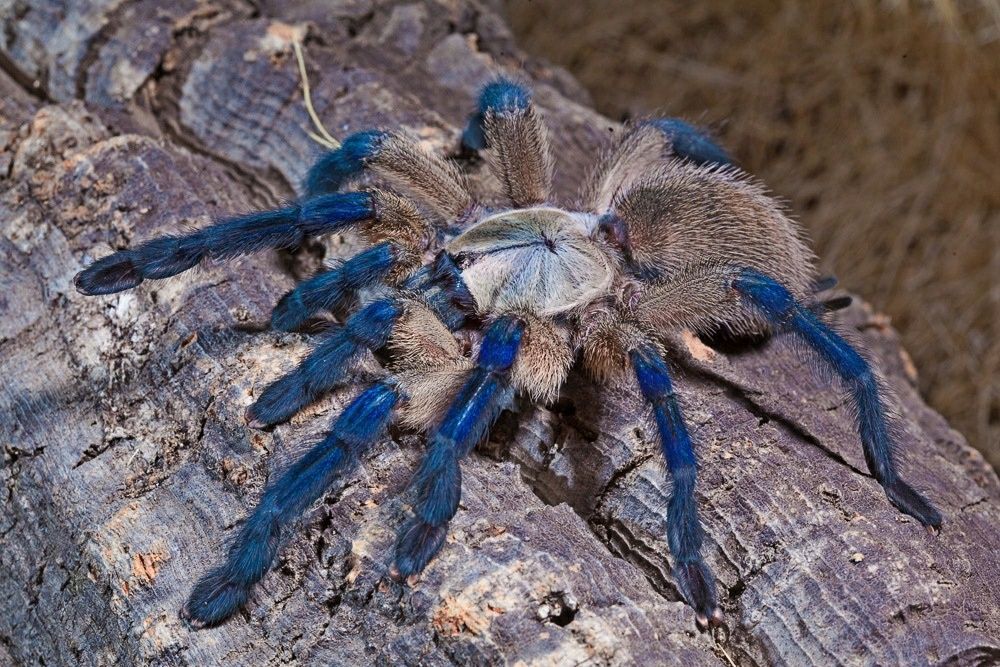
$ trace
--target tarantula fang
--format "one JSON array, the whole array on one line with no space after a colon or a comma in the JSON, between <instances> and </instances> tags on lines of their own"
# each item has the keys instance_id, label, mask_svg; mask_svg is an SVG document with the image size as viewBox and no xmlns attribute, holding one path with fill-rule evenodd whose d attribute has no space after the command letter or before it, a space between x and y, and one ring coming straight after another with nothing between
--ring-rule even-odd
<instances>
[{"instance_id":1,"label":"tarantula fang","mask_svg":"<svg viewBox=\"0 0 1000 667\"><path fill-rule=\"evenodd\" d=\"M461 497L461 463L518 391L544 403L553 400L575 361L599 381L634 381L654 415L671 480L666 529L676 583L701 629L723 623L714 578L701 554L703 536L695 504L696 459L664 354L666 336L683 331L701 335L791 332L840 377L849 391L867 464L895 507L931 528L941 525L941 515L898 475L893 434L877 370L826 323L822 308L809 303L814 287L813 258L792 221L703 131L676 119L651 120L630 126L599 162L574 208L559 206L550 193L552 167L545 128L526 88L502 77L485 86L461 139L465 151L482 151L503 192L498 201L476 201L456 165L425 150L402 132L372 130L355 133L311 167L300 199L278 209L225 219L195 232L158 237L94 262L74 282L83 294L108 294L180 273L209 258L224 259L267 249L293 247L310 237L353 229L371 243L368 250L300 284L279 301L272 314L272 328L292 332L321 312L359 306L339 327L324 337L295 369L266 387L246 412L251 428L277 424L353 377L352 370L375 351L385 351L389 373L360 392L337 418L327 436L269 484L232 543L226 561L200 578L182 614L195 628L220 624L246 603L252 589L272 565L290 526L322 495L335 478L364 456L392 420L427 433L427 451L411 482L416 496L412 516L400 531L391 573L402 578L421 572L441 548ZM367 172L391 186L341 192L344 186ZM458 332L478 348L474 360L462 353Z\"/></svg>"}]
</instances>

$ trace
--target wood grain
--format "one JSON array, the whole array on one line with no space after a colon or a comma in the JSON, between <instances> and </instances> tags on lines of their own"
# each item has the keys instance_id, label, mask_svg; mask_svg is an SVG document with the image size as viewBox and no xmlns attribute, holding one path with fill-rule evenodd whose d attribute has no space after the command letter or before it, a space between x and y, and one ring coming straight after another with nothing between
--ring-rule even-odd
<instances>
[{"instance_id":1,"label":"wood grain","mask_svg":"<svg viewBox=\"0 0 1000 667\"><path fill-rule=\"evenodd\" d=\"M700 636L669 575L663 518L669 489L651 423L632 386L599 387L577 374L549 410L520 401L464 467L464 499L443 551L413 588L387 578L393 538L409 507L404 488L423 445L418 437L396 432L312 512L244 613L218 629L191 633L176 616L195 579L214 561L271 474L319 436L353 390L343 390L270 433L245 429L241 414L262 386L292 366L307 348L307 339L264 329L271 306L321 255L342 254L354 243L337 238L293 254L269 254L211 266L112 297L86 298L72 290L71 277L90 260L142 238L287 199L318 150L311 142L287 35L308 27L308 63L319 113L336 136L370 126L405 128L437 150L452 152L476 88L501 67L519 67L533 83L558 156L555 188L568 200L615 124L589 109L586 94L565 74L519 53L494 4L464 1L198 2L71 2L37 1L4 9L0 83L0 231L0 443L3 447L0 571L0 664L420 664L925 664L972 665L1000 663L1000 564L1000 485L993 470L917 396L894 331L861 304L845 312L840 323L873 351L895 388L906 436L906 476L940 504L948 524L936 538L893 509L866 470L845 398L799 352L780 339L758 349L678 355L678 383L701 463L699 500L708 535L705 554L719 578L728 630ZM481 165L471 164L473 182L482 192L494 187Z\"/></svg>"}]
</instances>

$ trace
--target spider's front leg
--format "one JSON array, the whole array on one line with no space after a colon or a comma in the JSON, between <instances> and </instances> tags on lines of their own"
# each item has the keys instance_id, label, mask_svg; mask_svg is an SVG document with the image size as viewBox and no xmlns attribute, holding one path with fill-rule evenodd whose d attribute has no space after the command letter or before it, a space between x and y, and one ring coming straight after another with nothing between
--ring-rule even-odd
<instances>
[{"instance_id":1,"label":"spider's front leg","mask_svg":"<svg viewBox=\"0 0 1000 667\"><path fill-rule=\"evenodd\" d=\"M188 270L208 258L229 259L271 248L288 248L296 246L308 237L335 232L376 216L373 199L369 192L351 192L318 196L274 210L253 213L228 219L185 235L169 235L153 239L96 261L75 276L74 283L79 292L87 295L108 294L135 287L147 279L163 279Z\"/></svg>"},{"instance_id":2,"label":"spider's front leg","mask_svg":"<svg viewBox=\"0 0 1000 667\"><path fill-rule=\"evenodd\" d=\"M336 268L321 272L299 284L281 298L272 311L271 328L282 331L297 331L310 317L323 310L331 310L345 301L347 297L365 286L376 284L386 278L399 262L401 250L396 244L384 242L357 254Z\"/></svg>"},{"instance_id":3,"label":"spider's front leg","mask_svg":"<svg viewBox=\"0 0 1000 667\"><path fill-rule=\"evenodd\" d=\"M339 149L324 154L309 171L305 179L304 187L307 198L336 191L368 169L414 194L442 217L449 220L457 218L473 206L474 202L464 178L455 165L423 149L413 140L399 133L376 130L365 130L346 137Z\"/></svg>"},{"instance_id":4,"label":"spider's front leg","mask_svg":"<svg viewBox=\"0 0 1000 667\"><path fill-rule=\"evenodd\" d=\"M423 150L414 142L398 134L373 130L358 133L345 140L341 148L325 155L309 170L305 185L306 196L301 200L277 209L223 219L217 223L187 234L162 236L98 260L77 275L74 282L78 290L86 295L109 294L135 287L145 280L167 278L192 268L206 259L228 259L272 248L290 248L301 244L306 238L340 231L360 224L371 241L396 240L409 249L421 250L426 240L419 237L428 233L428 226L412 203L386 190L374 188L367 191L339 193L333 192L368 168L410 190L431 209L446 219L455 219L475 206L463 178L455 166ZM307 317L309 304L292 304L287 323L279 313L275 322L282 327L294 326L300 316ZM320 285L320 293L330 285Z\"/></svg>"},{"instance_id":5,"label":"spider's front leg","mask_svg":"<svg viewBox=\"0 0 1000 667\"><path fill-rule=\"evenodd\" d=\"M414 516L403 529L398 539L393 575L402 578L421 572L443 544L450 520L457 511L461 493L461 475L459 463L476 445L505 406L510 402L513 392L508 378L519 350L525 326L521 319L513 316L504 316L495 321L486 332L474 369L454 400L430 440L426 455L412 482L417 492Z\"/></svg>"},{"instance_id":6,"label":"spider's front leg","mask_svg":"<svg viewBox=\"0 0 1000 667\"><path fill-rule=\"evenodd\" d=\"M469 150L487 150L490 169L503 184L505 193L515 207L524 207L544 202L550 195L553 167L545 128L526 88L505 78L499 78L483 88L480 94L477 111L471 117L462 137L463 146Z\"/></svg>"},{"instance_id":7,"label":"spider's front leg","mask_svg":"<svg viewBox=\"0 0 1000 667\"><path fill-rule=\"evenodd\" d=\"M293 332L319 311L343 304L350 295L365 287L384 282L395 283L419 264L419 259L434 231L414 205L398 195L388 191L374 188L369 191L372 200L373 218L360 224L361 235L376 245L352 257L338 267L324 271L301 283L282 297L272 312L271 323L273 328Z\"/></svg>"},{"instance_id":8,"label":"spider's front leg","mask_svg":"<svg viewBox=\"0 0 1000 667\"><path fill-rule=\"evenodd\" d=\"M285 421L304 407L347 379L353 362L368 351L374 352L383 348L396 332L396 327L406 310L405 300L397 292L395 297L380 299L369 303L348 318L343 327L326 336L295 369L268 385L246 412L246 419L252 427L260 428ZM420 295L423 301L433 312L432 319L448 330L461 328L471 305L471 298L456 268L446 253L441 253L432 265L423 267L404 281L403 288ZM316 308L343 294L342 286L375 273L381 253L377 246L346 263L340 268L306 282L285 296L276 308L273 319L283 324L300 322ZM420 336L425 336L430 332L422 331Z\"/></svg>"}]
</instances>

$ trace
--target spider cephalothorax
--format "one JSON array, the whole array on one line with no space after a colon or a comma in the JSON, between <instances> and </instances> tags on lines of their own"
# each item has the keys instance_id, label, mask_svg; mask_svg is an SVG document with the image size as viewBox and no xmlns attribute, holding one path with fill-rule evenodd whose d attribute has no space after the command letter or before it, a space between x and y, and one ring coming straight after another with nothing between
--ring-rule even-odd
<instances>
[{"instance_id":1,"label":"spider cephalothorax","mask_svg":"<svg viewBox=\"0 0 1000 667\"><path fill-rule=\"evenodd\" d=\"M942 522L936 510L900 478L894 462L894 437L876 370L826 323L823 304L815 304L812 257L789 218L706 134L681 121L663 118L631 126L599 162L576 204L565 209L551 199L551 165L545 130L526 89L503 78L486 86L461 140L466 150L483 152L504 193L501 201L476 201L455 165L427 152L400 132L366 131L352 135L310 169L301 200L276 210L232 218L189 234L158 238L99 260L77 276L76 285L85 294L112 293L187 270L207 258L225 258L270 248L295 246L308 237L355 228L372 246L336 267L307 280L282 298L271 315L274 329L296 330L321 311L356 307L354 314L319 342L302 364L264 389L246 412L251 427L279 424L328 391L355 378L354 369L380 349L388 367L340 413L327 437L269 484L231 546L227 561L198 582L183 613L196 627L221 623L245 603L251 590L272 565L288 526L322 495L332 480L381 438L391 419L428 434L427 453L412 482L416 492L413 515L400 532L392 572L401 578L421 572L442 545L461 498L460 460L473 449L517 391L540 401L553 401L575 360L599 381L636 382L654 415L672 482L666 529L677 583L701 627L721 621L713 578L700 553L702 534L694 502L695 456L663 353L676 334L759 334L784 330L798 337L845 382L856 410L857 423L868 466L895 506L933 528ZM340 189L366 171L402 192L382 187L346 192Z\"/></svg>"},{"instance_id":2,"label":"spider cephalothorax","mask_svg":"<svg viewBox=\"0 0 1000 667\"><path fill-rule=\"evenodd\" d=\"M557 315L584 306L607 294L613 278L612 262L601 244L593 238L597 225L597 216L585 213L575 213L547 206L502 211L487 217L447 244L446 250L457 262L463 278L480 310L490 312L520 310L543 316Z\"/></svg>"}]
</instances>

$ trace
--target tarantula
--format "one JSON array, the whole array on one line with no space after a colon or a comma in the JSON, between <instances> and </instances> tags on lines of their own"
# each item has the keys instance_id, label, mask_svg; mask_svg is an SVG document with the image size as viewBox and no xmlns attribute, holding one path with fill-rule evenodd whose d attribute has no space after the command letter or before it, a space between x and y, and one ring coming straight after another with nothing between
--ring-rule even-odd
<instances>
[{"instance_id":1,"label":"tarantula","mask_svg":"<svg viewBox=\"0 0 1000 667\"><path fill-rule=\"evenodd\" d=\"M180 273L207 259L225 259L270 248L291 248L314 236L355 228L372 246L344 263L299 284L277 303L270 322L275 330L296 331L318 313L359 304L358 310L318 343L299 366L265 388L245 413L251 428L277 424L352 377L352 369L379 350L391 372L364 389L339 415L327 436L267 486L257 506L232 542L226 561L199 580L181 614L196 628L222 623L246 602L252 588L271 567L288 526L320 498L332 480L380 439L395 413L403 425L428 433L427 451L411 482L417 493L412 516L399 533L391 574L400 579L421 572L443 544L460 499L461 465L517 391L543 402L553 401L575 360L601 382L636 382L655 418L672 483L666 525L675 581L702 629L723 622L713 577L701 555L702 533L695 505L696 458L665 360L668 337L686 330L699 335L793 333L842 379L849 390L868 467L896 508L934 529L942 523L940 513L901 478L894 462L894 439L878 375L871 365L825 322L822 307L814 303L813 258L792 221L702 130L674 118L633 124L599 162L575 208L560 208L551 199L552 164L545 129L527 88L502 77L485 86L460 142L467 151L482 151L504 192L502 205L476 201L456 165L424 150L403 133L375 130L356 133L317 161L307 175L302 199L277 209L230 218L188 234L162 236L97 261L76 276L75 285L85 295L112 293ZM368 171L413 196L413 201L381 186L341 193L341 187ZM463 353L459 338L478 349L474 361Z\"/></svg>"}]
</instances>

